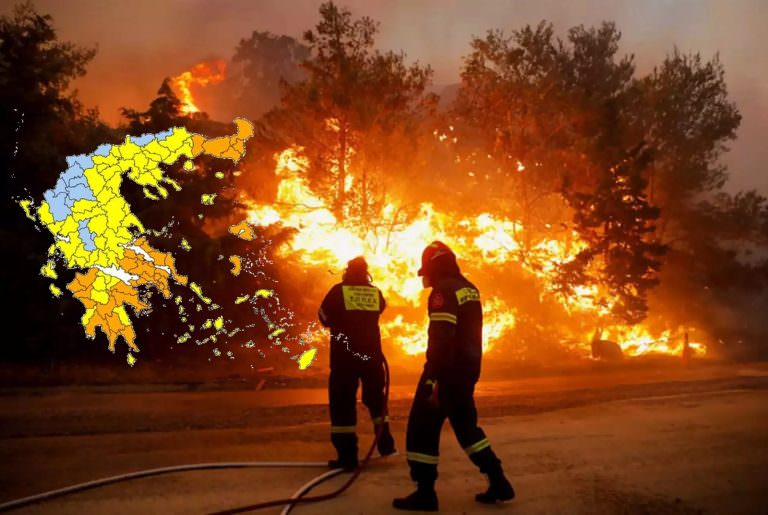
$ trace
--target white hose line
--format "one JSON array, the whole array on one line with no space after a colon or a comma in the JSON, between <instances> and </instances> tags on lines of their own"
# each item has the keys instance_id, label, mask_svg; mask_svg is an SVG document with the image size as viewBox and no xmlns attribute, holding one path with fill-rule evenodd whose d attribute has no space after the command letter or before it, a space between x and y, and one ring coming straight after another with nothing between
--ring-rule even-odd
<instances>
[{"instance_id":1,"label":"white hose line","mask_svg":"<svg viewBox=\"0 0 768 515\"><path fill-rule=\"evenodd\" d=\"M297 499L302 497L320 483L345 471L340 468L338 469L333 469L321 475L314 478L304 485L294 493L291 499ZM395 452L386 456L375 456L370 458L369 462L374 462L399 456L399 452L395 450ZM297 504L286 504L280 515L288 515Z\"/></svg>"},{"instance_id":2,"label":"white hose line","mask_svg":"<svg viewBox=\"0 0 768 515\"><path fill-rule=\"evenodd\" d=\"M124 481L158 475L185 471L207 469L252 468L293 467L327 467L327 462L239 462L201 463L149 469L104 478L77 484L62 488L45 492L35 495L13 500L0 504L0 512L8 511L41 501L52 498Z\"/></svg>"},{"instance_id":3,"label":"white hose line","mask_svg":"<svg viewBox=\"0 0 768 515\"><path fill-rule=\"evenodd\" d=\"M337 468L324 473L314 478L302 486L292 495L291 499L299 499L317 485L331 478L344 472L343 468ZM296 504L286 504L280 515L288 515Z\"/></svg>"}]
</instances>

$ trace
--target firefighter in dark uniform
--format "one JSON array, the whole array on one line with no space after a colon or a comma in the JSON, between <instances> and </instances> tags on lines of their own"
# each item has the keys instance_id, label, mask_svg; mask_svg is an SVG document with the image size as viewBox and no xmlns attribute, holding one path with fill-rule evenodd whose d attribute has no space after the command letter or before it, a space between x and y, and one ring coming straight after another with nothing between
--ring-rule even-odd
<instances>
[{"instance_id":1,"label":"firefighter in dark uniform","mask_svg":"<svg viewBox=\"0 0 768 515\"><path fill-rule=\"evenodd\" d=\"M503 472L500 461L492 450L486 435L477 424L477 413L473 397L475 385L479 377L482 352L482 311L479 290L460 273L454 253L444 243L436 241L429 245L422 254L422 267L418 272L426 288L432 287L428 305L429 321L426 363L415 394L408 421L406 448L411 477L417 484L417 490L405 498L393 499L394 508L406 510L437 511L438 501L434 486L437 475L440 432L445 419L449 420L459 443L474 464L488 477L490 485L487 491L476 495L477 502L489 504L514 499L514 491Z\"/></svg>"},{"instance_id":2,"label":"firefighter in dark uniform","mask_svg":"<svg viewBox=\"0 0 768 515\"><path fill-rule=\"evenodd\" d=\"M356 429L356 397L358 382L362 382L362 401L369 411L374 425L374 431L380 431L377 447L382 456L393 455L396 451L393 438L390 432L384 397L385 376L378 319L385 306L385 300L380 290L372 285L366 262L362 256L349 261L341 283L334 285L324 298L318 313L320 322L331 331L330 356L329 400L331 424L331 440L337 452L338 459L329 461L329 468L355 469L358 464L358 451Z\"/></svg>"}]
</instances>

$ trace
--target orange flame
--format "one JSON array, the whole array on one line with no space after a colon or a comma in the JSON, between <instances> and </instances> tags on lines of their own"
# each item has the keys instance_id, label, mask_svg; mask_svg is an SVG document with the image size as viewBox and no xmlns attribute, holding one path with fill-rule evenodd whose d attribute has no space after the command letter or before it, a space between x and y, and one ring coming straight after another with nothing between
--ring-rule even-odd
<instances>
[{"instance_id":1,"label":"orange flame","mask_svg":"<svg viewBox=\"0 0 768 515\"><path fill-rule=\"evenodd\" d=\"M655 336L645 327L639 325L630 327L624 326L613 326L606 329L602 334L606 339L617 342L625 354L633 356L652 353L682 355L684 345L683 330L679 327L677 331L665 330ZM704 354L706 350L703 343L692 341L687 344L693 354Z\"/></svg>"},{"instance_id":2,"label":"orange flame","mask_svg":"<svg viewBox=\"0 0 768 515\"><path fill-rule=\"evenodd\" d=\"M203 87L222 82L226 76L226 62L222 60L209 60L196 64L191 70L186 71L171 79L171 85L175 93L182 103L181 112L187 114L200 112L199 108L196 104L191 90L192 86L198 86Z\"/></svg>"},{"instance_id":3,"label":"orange flame","mask_svg":"<svg viewBox=\"0 0 768 515\"><path fill-rule=\"evenodd\" d=\"M567 243L556 239L542 239L525 250L525 259L521 258L523 246L518 237L524 230L522 222L486 213L470 217L463 217L437 212L429 202L421 204L418 215L407 224L384 223L364 229L349 222L340 222L322 199L312 191L305 173L310 163L301 148L291 147L275 155L277 176L280 180L275 201L271 205L250 205L248 223L258 226L280 225L297 229L292 239L281 245L275 252L284 259L299 260L304 266L342 270L348 260L359 255L365 256L375 283L382 289L390 307L391 318L382 322L382 337L396 342L406 355L419 354L426 349L426 319L423 307L425 296L421 281L414 273L420 265L420 256L424 245L436 239L444 241L462 256L480 253L484 263L501 266L514 261L539 281L544 292L557 300L566 314L587 314L598 320L608 314L612 306L611 299L597 286L575 288L568 296L555 291L554 280L559 265L569 260L586 246L575 233L567 234ZM654 352L679 355L683 345L678 333L667 330L654 338L646 327L640 326L611 326L604 330L603 337L617 342L628 356ZM484 298L484 351L494 348L517 326L517 310L508 299L492 296ZM575 350L584 355L589 355L590 343L587 333L574 336ZM394 221L398 206L391 201L382 209L383 221ZM693 353L705 353L705 346L695 342L688 345ZM350 174L347 178L350 185L356 180ZM519 163L520 172L525 166Z\"/></svg>"}]
</instances>

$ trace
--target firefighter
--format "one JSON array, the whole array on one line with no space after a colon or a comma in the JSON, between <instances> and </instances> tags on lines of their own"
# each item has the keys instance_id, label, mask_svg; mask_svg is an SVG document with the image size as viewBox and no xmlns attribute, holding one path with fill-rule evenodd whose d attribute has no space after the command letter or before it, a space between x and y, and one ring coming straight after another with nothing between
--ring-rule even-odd
<instances>
[{"instance_id":1,"label":"firefighter","mask_svg":"<svg viewBox=\"0 0 768 515\"><path fill-rule=\"evenodd\" d=\"M377 448L382 457L396 453L393 437L390 432L384 397L385 374L378 319L385 306L385 300L380 290L372 285L366 261L362 256L349 261L341 282L333 286L325 297L318 312L319 321L331 331L330 356L329 400L331 424L331 440L337 452L337 459L328 461L329 468L355 469L358 464L358 451L356 429L356 396L359 380L362 384L362 401L369 411L374 425L374 431L380 431Z\"/></svg>"},{"instance_id":2,"label":"firefighter","mask_svg":"<svg viewBox=\"0 0 768 515\"><path fill-rule=\"evenodd\" d=\"M438 475L437 470L440 432L445 419L449 420L459 443L474 464L489 478L488 491L475 495L476 501L487 504L512 500L515 494L484 432L477 424L477 413L473 397L475 385L479 377L482 352L482 312L479 290L461 274L453 251L442 242L435 241L424 250L419 274L425 288L432 288L428 303L429 322L426 361L413 401L407 426L406 449L411 478L417 483L417 490L407 497L394 499L393 507L404 510L438 511L438 500L434 487Z\"/></svg>"}]
</instances>

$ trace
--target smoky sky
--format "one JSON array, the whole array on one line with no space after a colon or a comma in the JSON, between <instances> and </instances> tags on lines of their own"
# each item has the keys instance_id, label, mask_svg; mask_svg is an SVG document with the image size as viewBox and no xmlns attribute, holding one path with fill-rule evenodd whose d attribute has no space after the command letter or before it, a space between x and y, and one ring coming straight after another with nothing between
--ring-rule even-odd
<instances>
[{"instance_id":1,"label":"smoky sky","mask_svg":"<svg viewBox=\"0 0 768 515\"><path fill-rule=\"evenodd\" d=\"M768 144L764 141L768 130L768 61L765 44L768 30L768 0L724 0L542 0L520 1L482 0L377 1L351 0L336 2L349 8L355 16L368 16L381 23L376 45L383 50L405 51L408 59L432 66L435 85L457 83L463 55L468 53L470 37L483 35L490 29L512 30L544 20L552 22L560 36L575 25L591 26L614 20L622 33L621 53L634 54L639 75L648 72L676 47L683 52L700 52L707 60L718 53L725 68L730 97L737 103L743 117L737 138L724 160L731 172L730 190L757 188L768 194ZM38 0L34 2L39 12L52 14L60 38L83 45L98 46L98 54L88 68L88 75L74 83L85 105L98 105L105 120L114 123L119 120L118 107L144 108L153 97L163 78L178 74L201 60L212 58L230 59L237 42L255 30L298 37L317 22L320 0L131 0ZM0 0L0 13L9 13L14 1Z\"/></svg>"}]
</instances>

